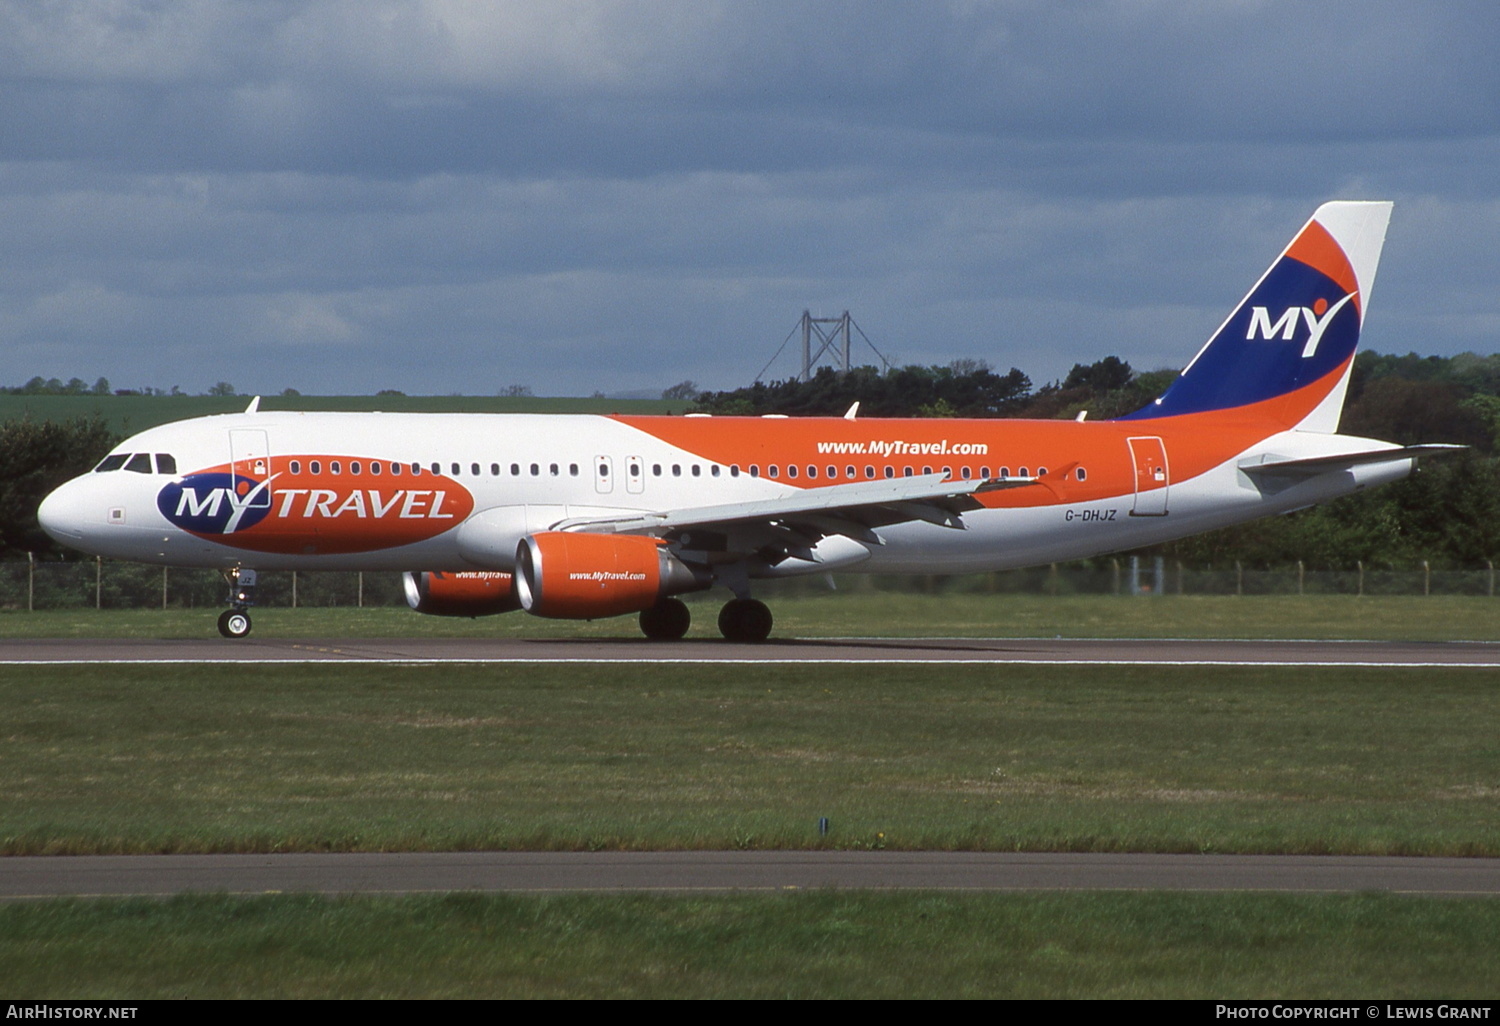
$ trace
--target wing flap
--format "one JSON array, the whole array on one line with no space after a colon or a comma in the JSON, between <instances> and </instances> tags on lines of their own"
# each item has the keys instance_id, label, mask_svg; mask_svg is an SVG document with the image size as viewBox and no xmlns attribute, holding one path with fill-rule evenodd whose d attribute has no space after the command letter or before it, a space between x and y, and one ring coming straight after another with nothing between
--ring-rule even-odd
<instances>
[{"instance_id":1,"label":"wing flap","mask_svg":"<svg viewBox=\"0 0 1500 1026\"><path fill-rule=\"evenodd\" d=\"M919 476L804 489L774 498L615 517L572 518L555 525L555 530L664 535L678 530L762 523L793 523L809 527L816 535L843 534L861 541L870 540L876 527L917 520L962 528L961 513L983 507L975 496L993 491L1035 485L1036 477L975 481L950 480L942 473Z\"/></svg>"}]
</instances>

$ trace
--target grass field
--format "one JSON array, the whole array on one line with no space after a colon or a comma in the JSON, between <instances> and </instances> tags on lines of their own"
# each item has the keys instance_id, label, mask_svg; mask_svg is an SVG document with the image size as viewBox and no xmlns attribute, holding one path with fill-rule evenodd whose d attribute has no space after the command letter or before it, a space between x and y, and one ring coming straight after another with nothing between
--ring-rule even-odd
<instances>
[{"instance_id":1,"label":"grass field","mask_svg":"<svg viewBox=\"0 0 1500 1026\"><path fill-rule=\"evenodd\" d=\"M1487 998L1500 991L1500 965L1492 949L1500 928L1500 902L1373 895L1323 896L1104 894L971 895L813 891L774 895L325 898L308 896L26 903L0 906L0 964L12 995L91 998L566 997L1079 998Z\"/></svg>"},{"instance_id":2,"label":"grass field","mask_svg":"<svg viewBox=\"0 0 1500 1026\"><path fill-rule=\"evenodd\" d=\"M1422 641L1500 641L1500 600L1465 596L1164 596L1152 599L1106 596L1057 596L977 593L928 595L865 590L807 594L804 586L799 593L781 594L769 587L763 592L776 617L775 637L1017 637L1355 639ZM590 622L544 620L518 612L478 620L423 616L402 608L260 608L254 609L255 637L305 638L440 637L640 637L634 616ZM214 635L217 609L0 610L0 637L114 637L197 638ZM717 638L716 615L725 594L715 592L689 597L694 619L691 638Z\"/></svg>"},{"instance_id":3,"label":"grass field","mask_svg":"<svg viewBox=\"0 0 1500 1026\"><path fill-rule=\"evenodd\" d=\"M66 852L843 847L1500 855L1499 675L1485 670L1230 669L882 666L706 669L622 665L441 667L17 667L0 669L0 852ZM1500 902L1374 895L1048 894L1018 895L808 891L775 895L326 898L288 895L0 904L0 957L8 992L40 997L1348 997L1495 997ZM1491 601L1477 598L1094 598L859 594L775 599L781 633L805 635L1157 636L1495 638ZM471 623L388 609L264 610L256 615L260 636L634 634L631 620L558 625L516 614ZM212 611L0 613L3 635L201 637L212 630ZM698 605L696 634L707 635L714 606Z\"/></svg>"},{"instance_id":4,"label":"grass field","mask_svg":"<svg viewBox=\"0 0 1500 1026\"><path fill-rule=\"evenodd\" d=\"M331 411L527 413L591 413L680 414L686 410L687 401L480 396L264 396L261 410ZM52 421L98 416L117 432L134 433L164 423L195 417L244 411L251 398L247 396L76 396L0 394L0 421L26 417Z\"/></svg>"},{"instance_id":5,"label":"grass field","mask_svg":"<svg viewBox=\"0 0 1500 1026\"><path fill-rule=\"evenodd\" d=\"M336 850L849 848L1500 855L1500 746L1492 728L1500 713L1500 678L1483 670L1218 669L1143 667L772 666L745 668L541 664L425 667L216 665L183 667L15 667L0 669L0 694L8 724L0 745L0 852L7 854ZM820 816L833 822L827 839L816 834Z\"/></svg>"}]
</instances>

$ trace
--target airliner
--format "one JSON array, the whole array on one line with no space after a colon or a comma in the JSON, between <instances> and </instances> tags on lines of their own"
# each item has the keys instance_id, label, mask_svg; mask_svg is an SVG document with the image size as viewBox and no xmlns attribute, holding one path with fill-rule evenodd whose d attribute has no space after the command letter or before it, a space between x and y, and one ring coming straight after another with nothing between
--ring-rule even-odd
<instances>
[{"instance_id":1,"label":"airliner","mask_svg":"<svg viewBox=\"0 0 1500 1026\"><path fill-rule=\"evenodd\" d=\"M642 632L654 640L683 638L691 617L679 595L722 585L731 596L718 615L718 630L730 641L762 641L772 633L772 613L751 595L756 581L831 572L958 574L1045 564L1137 548L1308 506L1407 476L1420 458L1460 446L1406 446L1336 433L1392 204L1343 200L1322 205L1163 394L1138 412L1107 420L864 419L855 406L842 418L269 412L257 409L166 424L129 437L88 473L59 486L39 507L39 521L53 539L89 554L170 566L218 568L229 583L229 604L217 626L230 639L249 634L258 572L270 570L401 571L409 604L419 613L469 617L520 610L543 618L592 619L637 614Z\"/></svg>"}]
</instances>

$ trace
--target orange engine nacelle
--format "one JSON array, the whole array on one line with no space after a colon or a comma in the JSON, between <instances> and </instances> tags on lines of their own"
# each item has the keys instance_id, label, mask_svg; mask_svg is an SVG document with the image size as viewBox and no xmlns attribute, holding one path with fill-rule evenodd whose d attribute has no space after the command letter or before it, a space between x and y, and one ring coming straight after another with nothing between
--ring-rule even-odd
<instances>
[{"instance_id":1,"label":"orange engine nacelle","mask_svg":"<svg viewBox=\"0 0 1500 1026\"><path fill-rule=\"evenodd\" d=\"M404 575L404 587L409 606L417 612L431 615L474 617L508 612L520 608L511 574L495 572L409 572Z\"/></svg>"},{"instance_id":2,"label":"orange engine nacelle","mask_svg":"<svg viewBox=\"0 0 1500 1026\"><path fill-rule=\"evenodd\" d=\"M516 555L516 592L522 609L546 618L589 619L609 617L649 609L665 596L709 587L711 580L707 572L684 564L656 539L642 536L555 532L545 532L523 537Z\"/></svg>"}]
</instances>

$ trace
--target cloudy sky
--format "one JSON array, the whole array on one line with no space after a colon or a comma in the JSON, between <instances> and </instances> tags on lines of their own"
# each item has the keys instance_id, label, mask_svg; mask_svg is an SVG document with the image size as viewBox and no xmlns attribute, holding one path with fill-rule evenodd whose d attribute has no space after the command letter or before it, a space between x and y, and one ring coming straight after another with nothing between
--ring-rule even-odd
<instances>
[{"instance_id":1,"label":"cloudy sky","mask_svg":"<svg viewBox=\"0 0 1500 1026\"><path fill-rule=\"evenodd\" d=\"M808 307L818 316L849 310L872 342L897 363L946 363L960 356L1023 369L1039 383L1112 353L1143 370L1183 364L1321 200L1391 198L1397 204L1365 339L1375 350L1445 354L1500 350L1500 6L1489 0L1415 2L839 0L486 0L0 0L0 385L40 375L202 391L224 379L243 391L493 393L520 383L545 396L660 389L686 379L717 389L750 382ZM768 377L794 373L790 345Z\"/></svg>"}]
</instances>

